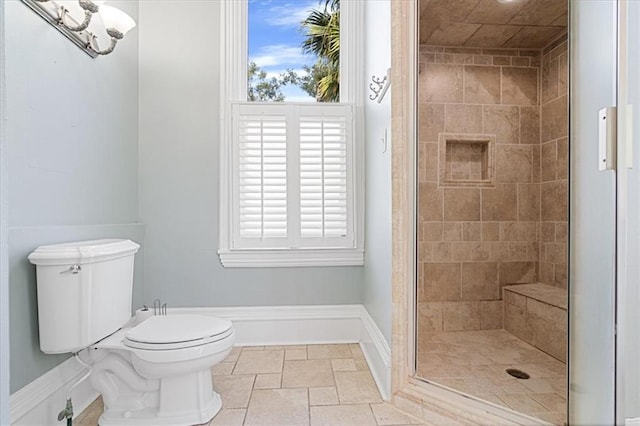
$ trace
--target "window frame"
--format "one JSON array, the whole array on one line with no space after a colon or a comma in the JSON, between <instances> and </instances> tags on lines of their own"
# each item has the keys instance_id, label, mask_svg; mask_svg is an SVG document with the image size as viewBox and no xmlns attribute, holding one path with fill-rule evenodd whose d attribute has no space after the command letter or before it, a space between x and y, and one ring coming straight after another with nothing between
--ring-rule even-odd
<instances>
[{"instance_id":1,"label":"window frame","mask_svg":"<svg viewBox=\"0 0 640 426\"><path fill-rule=\"evenodd\" d=\"M343 1L340 6L341 22L340 43L340 103L352 105L353 147L352 173L354 177L353 194L353 248L233 248L233 198L232 194L233 174L233 129L232 116L234 103L247 102L248 32L248 0L221 0L220 5L220 145L219 248L218 253L223 267L289 267L312 266L360 266L364 264L364 128L363 121L364 83L363 32L357 30L363 28L364 9L362 1Z\"/></svg>"}]
</instances>

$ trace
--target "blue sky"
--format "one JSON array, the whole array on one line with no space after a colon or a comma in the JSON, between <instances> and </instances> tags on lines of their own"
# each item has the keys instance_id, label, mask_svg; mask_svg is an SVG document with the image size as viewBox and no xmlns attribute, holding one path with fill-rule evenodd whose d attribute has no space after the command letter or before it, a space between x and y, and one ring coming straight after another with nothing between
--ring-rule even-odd
<instances>
[{"instance_id":1,"label":"blue sky","mask_svg":"<svg viewBox=\"0 0 640 426\"><path fill-rule=\"evenodd\" d=\"M300 30L300 22L305 19L311 9L321 8L319 0L249 0L249 60L253 61L270 75L276 75L289 68L301 72L303 64L312 65L315 61L314 56L304 55L300 46L303 40L303 36ZM304 92L294 86L286 86L282 89L287 101L315 101Z\"/></svg>"}]
</instances>

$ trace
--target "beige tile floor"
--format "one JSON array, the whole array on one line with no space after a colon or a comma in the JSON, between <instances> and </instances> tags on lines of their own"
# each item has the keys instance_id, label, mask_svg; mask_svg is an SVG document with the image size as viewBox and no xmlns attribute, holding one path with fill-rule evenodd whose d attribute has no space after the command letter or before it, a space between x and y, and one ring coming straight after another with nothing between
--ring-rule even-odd
<instances>
[{"instance_id":1,"label":"beige tile floor","mask_svg":"<svg viewBox=\"0 0 640 426\"><path fill-rule=\"evenodd\" d=\"M425 333L420 336L418 345L417 370L419 377L515 410L558 425L564 424L566 415L566 365L552 357L503 330L488 330L484 331L439 332ZM530 378L526 380L516 379L504 372L508 368L517 368L529 374Z\"/></svg>"},{"instance_id":2,"label":"beige tile floor","mask_svg":"<svg viewBox=\"0 0 640 426\"><path fill-rule=\"evenodd\" d=\"M272 346L235 348L225 360L212 369L214 388L222 396L223 408L209 425L347 425L367 426L422 424L419 420L410 417L383 402L358 344L333 345ZM98 399L73 422L78 426L96 426L103 408L101 399Z\"/></svg>"}]
</instances>

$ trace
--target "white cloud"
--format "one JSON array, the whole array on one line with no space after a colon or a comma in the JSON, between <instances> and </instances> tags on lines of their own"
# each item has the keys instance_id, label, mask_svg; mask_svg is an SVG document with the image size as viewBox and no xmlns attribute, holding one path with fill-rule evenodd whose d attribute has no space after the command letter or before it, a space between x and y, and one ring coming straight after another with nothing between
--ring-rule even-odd
<instances>
[{"instance_id":1,"label":"white cloud","mask_svg":"<svg viewBox=\"0 0 640 426\"><path fill-rule=\"evenodd\" d=\"M313 62L308 55L303 54L301 47L286 45L278 44L280 45L270 45L261 47L257 55L248 59L254 62L261 68L276 67L283 69L294 67L299 69L301 64ZM272 72L274 70L268 70Z\"/></svg>"},{"instance_id":2,"label":"white cloud","mask_svg":"<svg viewBox=\"0 0 640 426\"><path fill-rule=\"evenodd\" d=\"M310 10L320 7L318 1L308 1L304 2L296 1L276 4L267 9L267 17L266 21L269 25L276 26L294 27L298 28L303 20L309 15Z\"/></svg>"}]
</instances>

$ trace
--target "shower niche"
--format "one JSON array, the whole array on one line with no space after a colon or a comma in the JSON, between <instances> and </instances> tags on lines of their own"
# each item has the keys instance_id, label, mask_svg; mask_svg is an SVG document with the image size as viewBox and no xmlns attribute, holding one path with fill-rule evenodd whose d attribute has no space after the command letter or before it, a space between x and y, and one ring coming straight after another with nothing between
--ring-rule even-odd
<instances>
[{"instance_id":1,"label":"shower niche","mask_svg":"<svg viewBox=\"0 0 640 426\"><path fill-rule=\"evenodd\" d=\"M493 146L495 142L495 136L487 135L480 135L454 134L440 133L439 138L439 181L441 186L493 186Z\"/></svg>"}]
</instances>

